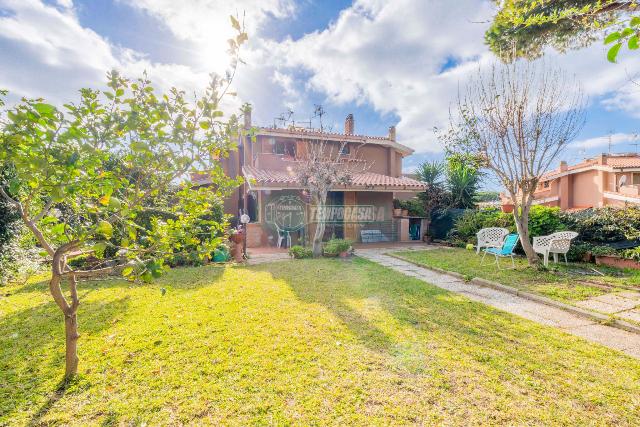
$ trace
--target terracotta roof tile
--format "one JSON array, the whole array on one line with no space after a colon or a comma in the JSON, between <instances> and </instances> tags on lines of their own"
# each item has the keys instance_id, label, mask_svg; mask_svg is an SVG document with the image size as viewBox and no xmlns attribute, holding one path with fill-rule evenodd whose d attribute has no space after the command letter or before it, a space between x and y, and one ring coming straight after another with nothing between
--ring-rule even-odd
<instances>
[{"instance_id":1,"label":"terracotta roof tile","mask_svg":"<svg viewBox=\"0 0 640 427\"><path fill-rule=\"evenodd\" d=\"M418 191L424 190L425 186L422 182L406 177L394 177L368 172L354 174L352 184L348 187L361 188L379 187L403 189L414 189ZM254 180L256 184L265 186L278 185L296 187L298 184L293 168L289 171L280 171L260 169L250 166L243 166L243 174L247 179Z\"/></svg>"}]
</instances>

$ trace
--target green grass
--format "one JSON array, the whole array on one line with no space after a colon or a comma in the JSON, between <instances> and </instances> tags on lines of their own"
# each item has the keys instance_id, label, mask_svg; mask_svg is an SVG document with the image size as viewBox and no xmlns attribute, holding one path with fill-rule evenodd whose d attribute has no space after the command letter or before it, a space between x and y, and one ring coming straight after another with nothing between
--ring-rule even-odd
<instances>
[{"instance_id":1,"label":"green grass","mask_svg":"<svg viewBox=\"0 0 640 427\"><path fill-rule=\"evenodd\" d=\"M620 353L491 308L358 258L350 261L324 259L276 263L250 267L206 267L174 270L153 285L133 285L116 280L81 285L80 330L80 377L65 389L57 389L63 372L62 318L41 282L0 289L0 415L0 425L134 425L143 424L307 425L506 424L579 424L640 425L640 362Z\"/></svg>"},{"instance_id":2,"label":"green grass","mask_svg":"<svg viewBox=\"0 0 640 427\"><path fill-rule=\"evenodd\" d=\"M511 261L507 258L500 259L501 271L495 267L495 258L487 255L483 265L481 263L482 255L477 255L475 251L456 248L447 248L424 251L411 251L393 252L394 255L410 261L420 265L435 267L460 273L470 277L477 277L493 281L522 290L542 295L566 303L570 303L606 293L626 290L622 287L634 286L640 288L640 271L627 271L590 264L572 263L566 265L562 262L557 264L550 262L547 270L528 267L526 259L520 257L516 258L516 268L511 270ZM601 276L591 270L595 268L606 276ZM583 274L586 272L594 273L595 275Z\"/></svg>"}]
</instances>

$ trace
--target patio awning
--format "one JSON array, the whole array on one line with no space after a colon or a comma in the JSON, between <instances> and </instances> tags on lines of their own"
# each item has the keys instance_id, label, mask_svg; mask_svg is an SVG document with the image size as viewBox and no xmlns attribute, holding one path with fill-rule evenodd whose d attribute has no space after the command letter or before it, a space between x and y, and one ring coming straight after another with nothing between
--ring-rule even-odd
<instances>
[{"instance_id":1,"label":"patio awning","mask_svg":"<svg viewBox=\"0 0 640 427\"><path fill-rule=\"evenodd\" d=\"M345 191L369 191L392 192L418 192L423 191L427 188L424 183L407 177L393 177L369 172L355 173L351 184L347 185L336 186L335 189ZM250 166L243 166L242 170L245 178L251 190L303 189L296 177L293 169L283 171L260 169Z\"/></svg>"}]
</instances>

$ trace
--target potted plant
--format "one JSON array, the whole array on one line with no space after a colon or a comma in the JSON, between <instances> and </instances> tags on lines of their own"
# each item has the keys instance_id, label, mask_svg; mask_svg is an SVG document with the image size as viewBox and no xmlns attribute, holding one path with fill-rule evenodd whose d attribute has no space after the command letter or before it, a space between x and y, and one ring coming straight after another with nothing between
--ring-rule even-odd
<instances>
[{"instance_id":1,"label":"potted plant","mask_svg":"<svg viewBox=\"0 0 640 427\"><path fill-rule=\"evenodd\" d=\"M393 199L393 215L394 217L398 217L402 215L401 205L400 200L396 199Z\"/></svg>"},{"instance_id":2,"label":"potted plant","mask_svg":"<svg viewBox=\"0 0 640 427\"><path fill-rule=\"evenodd\" d=\"M332 257L337 257L346 258L350 256L352 251L352 241L345 239L332 239L325 243L324 250L323 252L325 256Z\"/></svg>"},{"instance_id":3,"label":"potted plant","mask_svg":"<svg viewBox=\"0 0 640 427\"><path fill-rule=\"evenodd\" d=\"M623 251L622 256L614 249L608 246L599 246L592 249L592 253L595 257L597 265L603 265L618 268L640 269L640 264L637 259L640 259L640 247Z\"/></svg>"},{"instance_id":4,"label":"potted plant","mask_svg":"<svg viewBox=\"0 0 640 427\"><path fill-rule=\"evenodd\" d=\"M401 202L401 214L403 217L407 217L409 214L408 205L405 201Z\"/></svg>"},{"instance_id":5,"label":"potted plant","mask_svg":"<svg viewBox=\"0 0 640 427\"><path fill-rule=\"evenodd\" d=\"M235 243L238 244L242 243L244 235L244 234L241 230L235 229L230 230L229 239L230 240Z\"/></svg>"}]
</instances>

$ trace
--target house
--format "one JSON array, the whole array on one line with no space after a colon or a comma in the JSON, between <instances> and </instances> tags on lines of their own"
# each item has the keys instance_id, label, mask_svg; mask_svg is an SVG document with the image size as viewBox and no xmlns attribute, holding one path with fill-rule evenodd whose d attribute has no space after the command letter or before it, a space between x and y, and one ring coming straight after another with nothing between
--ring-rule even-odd
<instances>
[{"instance_id":1,"label":"house","mask_svg":"<svg viewBox=\"0 0 640 427\"><path fill-rule=\"evenodd\" d=\"M570 167L563 161L557 169L546 173L542 176L534 195L534 203L550 206L557 206L564 210L577 210L595 207L614 206L623 206L629 203L640 204L640 154L602 154L594 158L588 159ZM503 197L503 206L509 205L509 201Z\"/></svg>"},{"instance_id":2,"label":"house","mask_svg":"<svg viewBox=\"0 0 640 427\"><path fill-rule=\"evenodd\" d=\"M225 203L225 212L237 217L241 210L249 215L251 220L247 227L247 247L283 246L310 243L319 217L323 214L326 219L325 238L347 238L357 242L403 241L410 239L410 228L414 237L422 224L421 219L393 217L393 198L402 195L414 195L426 189L423 183L402 175L402 162L405 157L413 153L413 149L396 142L395 127L389 127L389 134L385 136L368 136L356 134L353 115L347 115L343 133L324 132L314 129L295 127L282 128L253 126L250 108L244 115L244 129L254 129L255 141L246 135L238 141L238 150L230 153L229 158L222 160L225 173L232 177L241 175L246 181ZM344 148L340 154L345 160L354 159L357 153L358 159L367 163L366 171L355 174L351 183L335 189L329 193L325 213L320 212L312 203L308 193L296 179L296 166L309 144L317 144L321 141ZM197 175L192 178L198 184L206 184Z\"/></svg>"}]
</instances>

